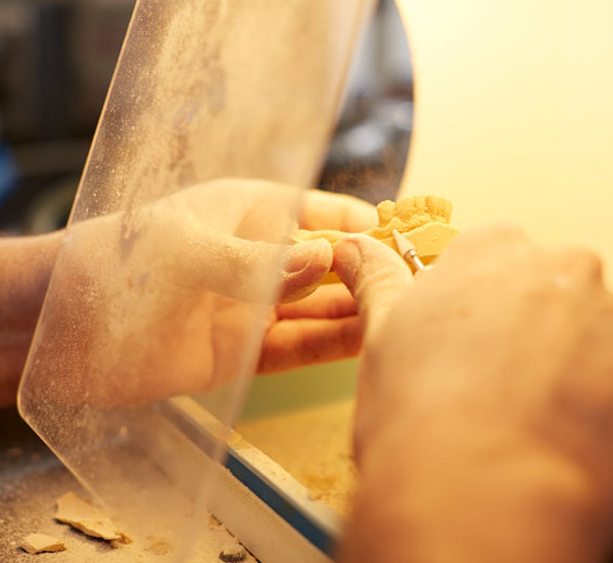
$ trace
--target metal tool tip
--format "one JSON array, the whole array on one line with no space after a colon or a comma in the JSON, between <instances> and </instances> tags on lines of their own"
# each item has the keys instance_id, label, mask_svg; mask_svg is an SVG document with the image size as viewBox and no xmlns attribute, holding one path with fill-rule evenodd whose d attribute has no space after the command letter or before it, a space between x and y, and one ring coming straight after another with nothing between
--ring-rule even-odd
<instances>
[{"instance_id":1,"label":"metal tool tip","mask_svg":"<svg viewBox=\"0 0 613 563\"><path fill-rule=\"evenodd\" d=\"M424 265L419 257L414 245L396 230L393 230L392 233L400 254L405 261L416 270L424 270Z\"/></svg>"},{"instance_id":2,"label":"metal tool tip","mask_svg":"<svg viewBox=\"0 0 613 563\"><path fill-rule=\"evenodd\" d=\"M415 246L395 229L392 232L392 233L397 246L402 255L411 250L415 250Z\"/></svg>"}]
</instances>

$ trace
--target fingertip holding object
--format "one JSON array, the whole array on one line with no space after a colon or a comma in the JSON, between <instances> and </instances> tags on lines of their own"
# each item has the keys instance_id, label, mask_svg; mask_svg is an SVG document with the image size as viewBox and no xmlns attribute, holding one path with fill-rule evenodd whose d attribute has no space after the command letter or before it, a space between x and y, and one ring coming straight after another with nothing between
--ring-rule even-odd
<instances>
[{"instance_id":1,"label":"fingertip holding object","mask_svg":"<svg viewBox=\"0 0 613 563\"><path fill-rule=\"evenodd\" d=\"M360 276L370 275L373 269L386 269L390 260L393 264L397 262L406 268L405 263L401 260L396 252L391 252L388 246L374 238L361 234L344 236L334 247L333 269L341 280L349 289L353 290Z\"/></svg>"},{"instance_id":2,"label":"fingertip holding object","mask_svg":"<svg viewBox=\"0 0 613 563\"><path fill-rule=\"evenodd\" d=\"M333 256L332 247L330 243L322 238L302 244L288 247L282 274L280 297L280 302L294 301L305 297L314 291L320 284L332 266Z\"/></svg>"},{"instance_id":3,"label":"fingertip holding object","mask_svg":"<svg viewBox=\"0 0 613 563\"><path fill-rule=\"evenodd\" d=\"M331 271L323 278L323 283L328 284L343 282L351 289L355 287L358 280L367 277L402 274L411 279L410 275L407 271L407 264L400 256L401 252L393 235L395 231L402 237L403 246L411 246L414 252L413 263L420 272L425 272L429 264L439 256L458 233L457 229L450 225L451 203L443 198L435 196L413 196L396 202L384 201L377 206L379 224L361 233L351 234L337 230L326 230L312 231L300 229L291 237L298 245L322 238L328 240L334 248L334 258ZM393 257L385 250L386 246L393 251Z\"/></svg>"},{"instance_id":4,"label":"fingertip holding object","mask_svg":"<svg viewBox=\"0 0 613 563\"><path fill-rule=\"evenodd\" d=\"M338 276L347 286L357 303L360 314L366 319L365 326L376 326L399 296L413 281L406 263L398 254L382 242L368 236L359 234L344 237L335 244L333 266Z\"/></svg>"},{"instance_id":5,"label":"fingertip holding object","mask_svg":"<svg viewBox=\"0 0 613 563\"><path fill-rule=\"evenodd\" d=\"M340 279L350 290L354 287L356 278L362 265L362 253L359 242L360 235L349 235L340 239L334 247L332 269Z\"/></svg>"}]
</instances>

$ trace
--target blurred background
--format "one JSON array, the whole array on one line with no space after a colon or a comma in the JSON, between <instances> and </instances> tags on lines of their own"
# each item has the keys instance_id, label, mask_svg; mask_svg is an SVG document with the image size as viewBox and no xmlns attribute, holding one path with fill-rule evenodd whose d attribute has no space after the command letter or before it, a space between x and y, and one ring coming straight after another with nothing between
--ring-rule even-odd
<instances>
[{"instance_id":1,"label":"blurred background","mask_svg":"<svg viewBox=\"0 0 613 563\"><path fill-rule=\"evenodd\" d=\"M88 151L129 21L135 0L0 0L0 232L19 234L46 232L62 227L67 220ZM351 73L346 101L319 183L320 189L353 194L375 203L395 196L404 169L412 125L412 74L406 38L393 0L381 0L356 55Z\"/></svg>"}]
</instances>

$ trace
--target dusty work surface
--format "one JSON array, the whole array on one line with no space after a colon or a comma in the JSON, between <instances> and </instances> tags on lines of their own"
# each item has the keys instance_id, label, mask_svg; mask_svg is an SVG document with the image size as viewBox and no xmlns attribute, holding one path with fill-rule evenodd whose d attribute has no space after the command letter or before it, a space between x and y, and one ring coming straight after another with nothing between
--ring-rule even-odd
<instances>
[{"instance_id":1,"label":"dusty work surface","mask_svg":"<svg viewBox=\"0 0 613 563\"><path fill-rule=\"evenodd\" d=\"M34 561L48 563L70 563L161 562L172 561L175 547L163 538L155 536L136 538L132 544L114 548L107 542L88 537L54 520L56 499L70 490L86 498L89 496L71 474L20 418L15 409L1 409L0 414L0 559L1 563ZM67 551L30 555L19 548L20 539L32 533L44 533L64 541ZM211 520L211 544L199 549L197 560L206 563L219 563L220 547L235 541L223 527ZM254 563L255 559L248 555L243 561ZM209 527L207 521L202 527Z\"/></svg>"},{"instance_id":2,"label":"dusty work surface","mask_svg":"<svg viewBox=\"0 0 613 563\"><path fill-rule=\"evenodd\" d=\"M312 498L323 500L341 515L348 515L351 509L351 498L355 483L356 471L352 458L351 437L353 419L354 399L348 399L327 405L313 406L305 409L277 414L239 423L236 429L248 442L265 453L307 487Z\"/></svg>"}]
</instances>

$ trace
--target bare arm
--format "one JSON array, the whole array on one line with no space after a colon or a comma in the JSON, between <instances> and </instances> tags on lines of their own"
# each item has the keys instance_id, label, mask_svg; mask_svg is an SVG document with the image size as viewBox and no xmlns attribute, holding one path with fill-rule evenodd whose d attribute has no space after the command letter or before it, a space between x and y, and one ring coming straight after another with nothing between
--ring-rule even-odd
<instances>
[{"instance_id":1,"label":"bare arm","mask_svg":"<svg viewBox=\"0 0 613 563\"><path fill-rule=\"evenodd\" d=\"M80 398L83 384L99 402L144 402L183 392L201 391L237 372L242 339L248 339L255 322L253 300L268 299L274 271L280 271L279 307L271 307L261 351L259 372L279 371L310 363L339 359L356 354L360 344L360 327L352 297L342 288L321 287L309 300L300 300L315 290L332 265L332 248L323 240L287 247L277 244L281 223L296 196L295 188L258 180L224 179L197 185L139 209L139 239L127 261L118 260L119 216L110 214L71 226L71 249L61 266L62 278L50 302L53 307L48 326L46 366L57 357L63 367L60 374L43 369L35 386L48 377L56 381L58 377ZM62 232L45 236L26 238L0 238L0 406L13 403L44 296L63 236ZM363 229L377 220L374 207L348 196L307 192L299 223L301 227ZM116 325L110 351L94 327L104 315L124 315ZM148 272L144 278L136 273Z\"/></svg>"},{"instance_id":2,"label":"bare arm","mask_svg":"<svg viewBox=\"0 0 613 563\"><path fill-rule=\"evenodd\" d=\"M36 323L63 235L63 230L46 235L27 237L0 237L0 407L15 403L16 392Z\"/></svg>"}]
</instances>

